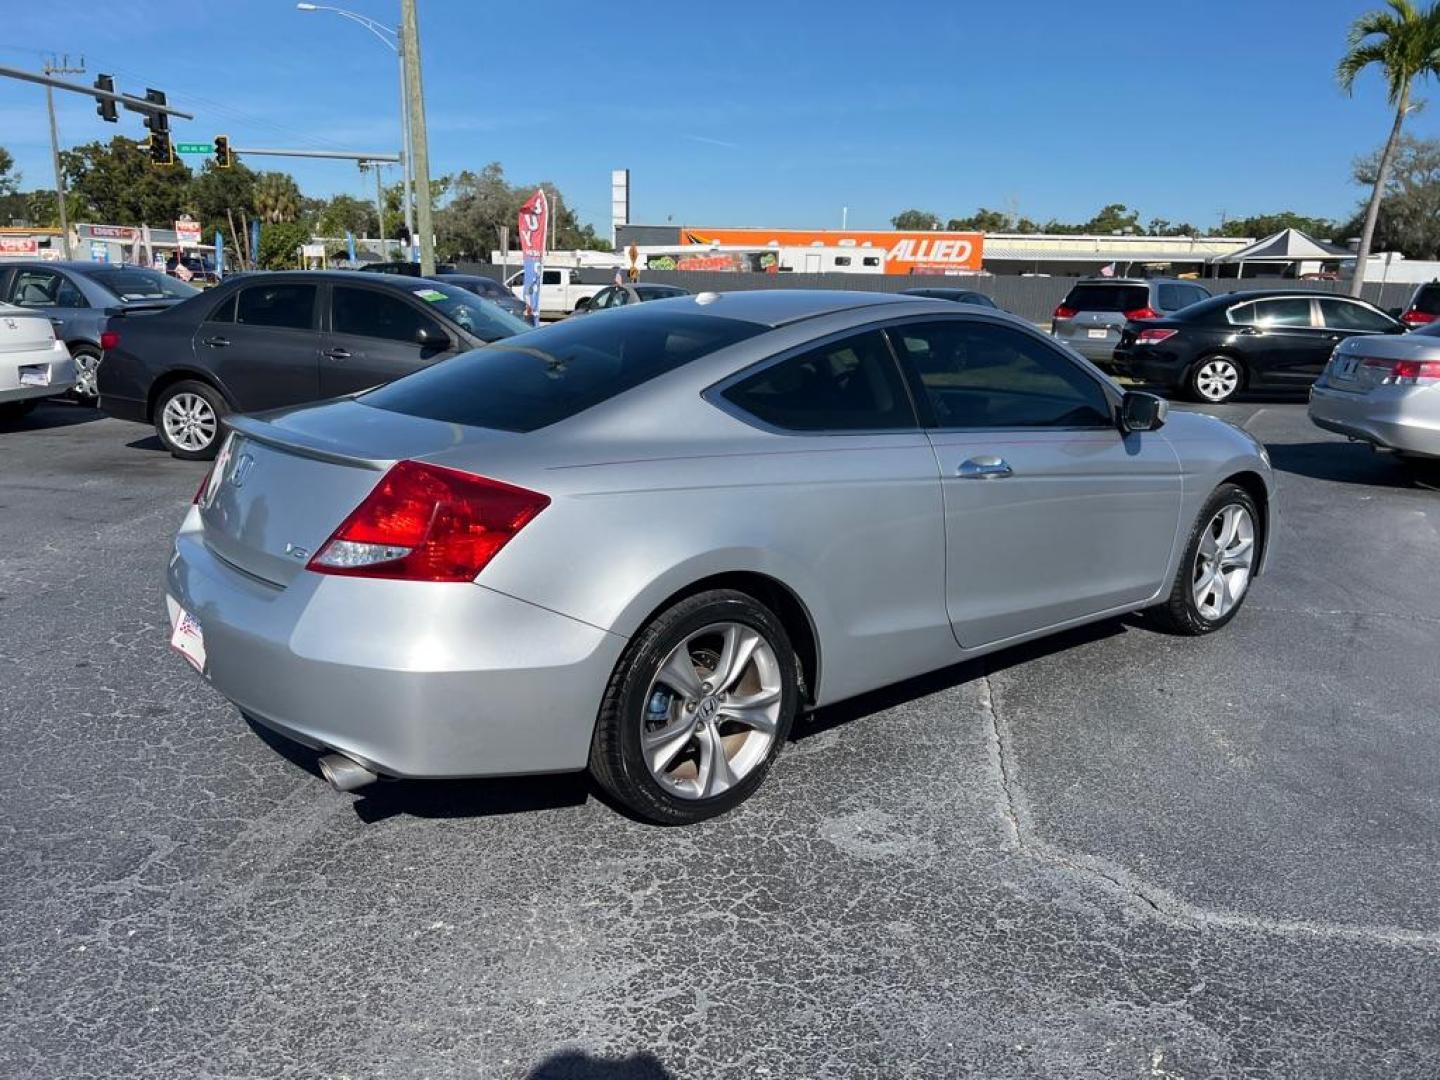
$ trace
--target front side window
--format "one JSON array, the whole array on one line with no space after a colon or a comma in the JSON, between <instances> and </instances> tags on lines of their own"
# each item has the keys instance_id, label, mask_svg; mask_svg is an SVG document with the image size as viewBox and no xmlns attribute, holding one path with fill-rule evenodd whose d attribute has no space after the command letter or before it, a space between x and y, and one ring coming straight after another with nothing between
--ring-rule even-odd
<instances>
[{"instance_id":1,"label":"front side window","mask_svg":"<svg viewBox=\"0 0 1440 1080\"><path fill-rule=\"evenodd\" d=\"M443 342L446 337L436 323L398 297L378 290L338 286L332 289L332 329L336 333L416 344L419 330L425 329L433 335L432 342Z\"/></svg>"},{"instance_id":2,"label":"front side window","mask_svg":"<svg viewBox=\"0 0 1440 1080\"><path fill-rule=\"evenodd\" d=\"M1111 402L1097 381L1059 351L1026 331L995 323L962 320L947 320L906 325L889 330L897 352L920 384L940 427L968 428L1111 427Z\"/></svg>"},{"instance_id":3,"label":"front side window","mask_svg":"<svg viewBox=\"0 0 1440 1080\"><path fill-rule=\"evenodd\" d=\"M278 283L248 287L241 290L237 303L236 322L246 325L305 330L312 329L316 290L314 284Z\"/></svg>"},{"instance_id":4,"label":"front side window","mask_svg":"<svg viewBox=\"0 0 1440 1080\"><path fill-rule=\"evenodd\" d=\"M610 305L616 291L614 287L608 287L603 289L592 298L589 307L592 310L601 310L606 308Z\"/></svg>"},{"instance_id":5,"label":"front side window","mask_svg":"<svg viewBox=\"0 0 1440 1080\"><path fill-rule=\"evenodd\" d=\"M1327 327L1351 330L1375 332L1387 332L1395 329L1395 323L1381 313L1363 305L1340 299L1322 298L1319 302L1324 323Z\"/></svg>"},{"instance_id":6,"label":"front side window","mask_svg":"<svg viewBox=\"0 0 1440 1080\"><path fill-rule=\"evenodd\" d=\"M775 363L725 389L722 396L742 411L771 426L791 431L843 431L903 429L917 426L911 404L882 332L874 330L840 339Z\"/></svg>"},{"instance_id":7,"label":"front side window","mask_svg":"<svg viewBox=\"0 0 1440 1080\"><path fill-rule=\"evenodd\" d=\"M9 302L22 307L41 307L58 306L58 298L62 282L61 276L56 271L24 269L17 272L12 287Z\"/></svg>"}]
</instances>

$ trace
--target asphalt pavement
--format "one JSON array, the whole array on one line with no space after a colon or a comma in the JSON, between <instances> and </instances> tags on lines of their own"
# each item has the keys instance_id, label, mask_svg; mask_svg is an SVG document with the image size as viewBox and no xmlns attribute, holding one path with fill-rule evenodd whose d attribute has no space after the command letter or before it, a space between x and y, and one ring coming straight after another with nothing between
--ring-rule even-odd
<instances>
[{"instance_id":1,"label":"asphalt pavement","mask_svg":"<svg viewBox=\"0 0 1440 1080\"><path fill-rule=\"evenodd\" d=\"M1398 464L1310 427L1299 404L1267 402L1212 409L1266 441L1281 479L1281 514L1273 566L1229 629L1201 641L1160 636L1137 619L1115 620L830 708L804 721L761 792L733 815L694 828L661 829L634 822L599 800L583 777L382 786L342 796L316 778L312 754L261 736L168 650L161 580L171 538L204 468L171 460L144 429L58 403L0 431L0 1077L384 1077L645 1080L733 1077L1391 1078L1440 1076L1440 574L1440 491L1417 486Z\"/></svg>"}]
</instances>

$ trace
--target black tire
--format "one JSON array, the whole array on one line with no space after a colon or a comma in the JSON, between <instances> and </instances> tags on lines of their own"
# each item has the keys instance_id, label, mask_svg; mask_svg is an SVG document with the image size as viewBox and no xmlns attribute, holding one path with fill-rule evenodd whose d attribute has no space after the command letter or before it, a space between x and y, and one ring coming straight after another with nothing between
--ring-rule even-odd
<instances>
[{"instance_id":1,"label":"black tire","mask_svg":"<svg viewBox=\"0 0 1440 1080\"><path fill-rule=\"evenodd\" d=\"M1229 610L1215 619L1202 613L1194 595L1194 587L1199 577L1198 556L1202 539L1222 509L1231 505L1242 506L1250 516L1254 529L1250 580L1264 544L1264 520L1249 492L1237 485L1228 483L1217 488L1200 512L1192 529L1167 599L1147 612L1156 627L1171 633L1187 636L1198 636L1214 632L1232 620L1248 598L1250 581L1246 582L1245 590Z\"/></svg>"},{"instance_id":2,"label":"black tire","mask_svg":"<svg viewBox=\"0 0 1440 1080\"><path fill-rule=\"evenodd\" d=\"M10 422L17 421L27 415L37 406L40 399L31 398L18 401L0 404L0 422Z\"/></svg>"},{"instance_id":3,"label":"black tire","mask_svg":"<svg viewBox=\"0 0 1440 1080\"><path fill-rule=\"evenodd\" d=\"M84 405L97 409L99 405L98 384L92 378L88 383L92 392L86 393L79 384L70 392L71 398ZM77 364L77 376L80 363L82 357L93 362L97 368L102 358L100 351L88 345L78 345L70 351Z\"/></svg>"},{"instance_id":4,"label":"black tire","mask_svg":"<svg viewBox=\"0 0 1440 1080\"><path fill-rule=\"evenodd\" d=\"M160 441L173 456L182 460L213 460L222 440L222 419L230 410L224 399L214 387L198 380L183 380L166 387L156 401L153 414L155 428ZM213 433L204 445L183 445L172 438L167 431L164 418L167 405L182 395L193 395L206 403L214 417Z\"/></svg>"},{"instance_id":5,"label":"black tire","mask_svg":"<svg viewBox=\"0 0 1440 1080\"><path fill-rule=\"evenodd\" d=\"M611 676L597 718L589 761L590 773L605 791L639 817L661 825L689 824L724 813L748 798L762 783L789 732L798 704L799 664L792 645L778 617L748 594L730 590L713 590L686 598L652 620L628 645ZM687 798L666 789L651 773L641 752L641 736L650 685L671 652L697 632L719 622L738 623L761 634L778 660L781 694L778 721L769 752L729 789L710 798Z\"/></svg>"},{"instance_id":6,"label":"black tire","mask_svg":"<svg viewBox=\"0 0 1440 1080\"><path fill-rule=\"evenodd\" d=\"M1243 364L1238 360L1222 354L1213 354L1204 357L1194 364L1185 381L1185 390L1191 400L1207 404L1221 404L1230 402L1244 389L1246 381L1246 372ZM1235 376L1233 386L1220 396L1214 396L1214 391L1207 392L1200 389L1205 372L1213 370L1216 365L1225 366L1233 370Z\"/></svg>"}]
</instances>

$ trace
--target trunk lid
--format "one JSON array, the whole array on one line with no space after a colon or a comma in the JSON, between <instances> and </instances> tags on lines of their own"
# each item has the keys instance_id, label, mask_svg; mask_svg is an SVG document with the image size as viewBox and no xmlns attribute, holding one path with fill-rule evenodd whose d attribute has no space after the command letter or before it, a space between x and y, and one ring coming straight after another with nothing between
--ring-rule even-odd
<instances>
[{"instance_id":1,"label":"trunk lid","mask_svg":"<svg viewBox=\"0 0 1440 1080\"><path fill-rule=\"evenodd\" d=\"M291 582L396 461L435 454L486 437L505 439L509 434L471 429L366 407L348 399L315 407L227 420L232 432L222 450L200 505L206 545L221 559L249 575L282 587Z\"/></svg>"},{"instance_id":2,"label":"trunk lid","mask_svg":"<svg viewBox=\"0 0 1440 1080\"><path fill-rule=\"evenodd\" d=\"M0 353L32 352L52 348L54 339L54 331L48 318L44 315L11 308L0 310Z\"/></svg>"}]
</instances>

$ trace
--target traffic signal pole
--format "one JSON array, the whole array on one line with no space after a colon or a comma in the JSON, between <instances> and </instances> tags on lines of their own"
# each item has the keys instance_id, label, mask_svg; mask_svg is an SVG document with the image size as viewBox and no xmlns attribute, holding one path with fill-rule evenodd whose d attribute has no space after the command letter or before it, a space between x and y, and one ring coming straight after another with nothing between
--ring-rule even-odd
<instances>
[{"instance_id":1,"label":"traffic signal pole","mask_svg":"<svg viewBox=\"0 0 1440 1080\"><path fill-rule=\"evenodd\" d=\"M161 113L182 119L193 120L194 114L143 98L86 85L73 83L40 73L32 72L0 65L0 77L6 77L81 94L99 101L112 101L131 111L147 114Z\"/></svg>"},{"instance_id":2,"label":"traffic signal pole","mask_svg":"<svg viewBox=\"0 0 1440 1080\"><path fill-rule=\"evenodd\" d=\"M63 255L68 260L73 258L69 230L66 187L60 161L58 131L54 105L53 88L47 84L45 88L57 202L58 217ZM57 74L84 74L83 57L80 67L71 67L67 56L61 64L54 64L53 58L44 65L43 71L48 77Z\"/></svg>"}]
</instances>

